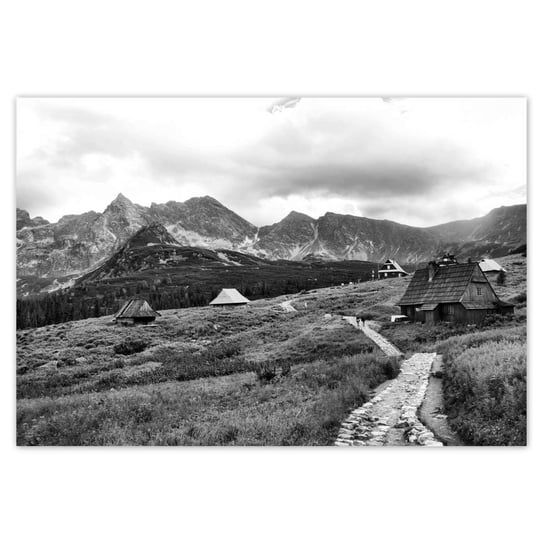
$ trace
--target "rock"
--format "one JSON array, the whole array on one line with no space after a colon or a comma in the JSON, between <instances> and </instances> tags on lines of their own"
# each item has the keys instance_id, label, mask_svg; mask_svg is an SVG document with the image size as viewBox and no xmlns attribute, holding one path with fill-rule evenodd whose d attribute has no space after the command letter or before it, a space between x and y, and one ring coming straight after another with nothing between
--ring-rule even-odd
<instances>
[{"instance_id":1,"label":"rock","mask_svg":"<svg viewBox=\"0 0 544 544\"><path fill-rule=\"evenodd\" d=\"M417 442L422 445L427 441L433 440L434 442L434 435L429 431L424 431L424 432L420 434L417 438Z\"/></svg>"},{"instance_id":2,"label":"rock","mask_svg":"<svg viewBox=\"0 0 544 544\"><path fill-rule=\"evenodd\" d=\"M54 360L56 361L52 361L39 366L38 368L46 370L56 370L58 367L58 361Z\"/></svg>"}]
</instances>

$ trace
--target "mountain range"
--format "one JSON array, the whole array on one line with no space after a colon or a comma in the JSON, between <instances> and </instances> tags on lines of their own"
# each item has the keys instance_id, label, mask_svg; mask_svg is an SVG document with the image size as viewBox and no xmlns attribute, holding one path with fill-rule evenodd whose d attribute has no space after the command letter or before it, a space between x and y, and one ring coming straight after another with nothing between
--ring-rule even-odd
<instances>
[{"instance_id":1,"label":"mountain range","mask_svg":"<svg viewBox=\"0 0 544 544\"><path fill-rule=\"evenodd\" d=\"M134 235L144 227L153 226L167 245L189 246L213 250L229 250L269 260L285 259L294 261L313 260L333 261L344 260L359 260L379 262L392 258L405 265L428 261L445 251L456 253L459 258L503 255L526 242L526 205L506 206L494 209L484 217L447 223L427 228L417 228L386 220L378 220L329 212L317 219L294 211L275 224L258 228L210 196L192 198L182 203L172 201L147 207L136 204L120 193L101 213L91 211L78 215L65 215L56 224L39 217L31 218L26 210L17 209L17 276L19 280L31 277L58 282L65 278L81 276L97 268L125 246Z\"/></svg>"}]
</instances>

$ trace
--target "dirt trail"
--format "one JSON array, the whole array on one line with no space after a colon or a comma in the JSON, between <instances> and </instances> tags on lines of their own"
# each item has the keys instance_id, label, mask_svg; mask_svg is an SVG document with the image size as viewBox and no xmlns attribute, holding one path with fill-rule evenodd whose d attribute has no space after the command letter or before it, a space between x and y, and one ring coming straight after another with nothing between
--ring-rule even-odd
<instances>
[{"instance_id":1,"label":"dirt trail","mask_svg":"<svg viewBox=\"0 0 544 544\"><path fill-rule=\"evenodd\" d=\"M290 301L285 301L280 304L280 306L287 312L295 312L297 311L292 305Z\"/></svg>"},{"instance_id":2,"label":"dirt trail","mask_svg":"<svg viewBox=\"0 0 544 544\"><path fill-rule=\"evenodd\" d=\"M436 353L418 353L402 362L399 375L367 403L353 411L342 424L335 446L401 446L410 445L439 446L443 445L425 425L419 420L417 412L424 399L432 366L437 357ZM349 323L363 332L370 338L389 356L397 356L402 355L398 349L366 324L364 326L354 317L344 317Z\"/></svg>"}]
</instances>

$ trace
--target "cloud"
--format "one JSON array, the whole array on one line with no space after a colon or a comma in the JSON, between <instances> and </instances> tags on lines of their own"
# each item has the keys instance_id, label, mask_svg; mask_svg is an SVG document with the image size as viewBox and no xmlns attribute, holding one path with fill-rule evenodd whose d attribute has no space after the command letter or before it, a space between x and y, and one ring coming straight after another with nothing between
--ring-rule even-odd
<instances>
[{"instance_id":1,"label":"cloud","mask_svg":"<svg viewBox=\"0 0 544 544\"><path fill-rule=\"evenodd\" d=\"M33 214L54 220L66 213L80 213L91 208L101 211L119 191L141 205L210 194L259 226L279 220L296 205L300 211L314 216L325 212L354 213L422 225L486 213L501 198L522 200L525 178L524 101L503 99L335 99L290 97L276 100L260 99L44 99L18 102L18 146L17 169L18 202Z\"/></svg>"}]
</instances>

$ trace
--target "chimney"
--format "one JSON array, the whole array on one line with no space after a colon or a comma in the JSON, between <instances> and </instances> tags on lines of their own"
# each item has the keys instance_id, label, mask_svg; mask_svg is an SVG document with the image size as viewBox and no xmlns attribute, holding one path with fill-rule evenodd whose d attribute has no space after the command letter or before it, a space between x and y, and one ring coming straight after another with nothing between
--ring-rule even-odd
<instances>
[{"instance_id":1,"label":"chimney","mask_svg":"<svg viewBox=\"0 0 544 544\"><path fill-rule=\"evenodd\" d=\"M428 280L430 283L433 279L438 269L438 264L434 261L429 262L427 269L428 271Z\"/></svg>"}]
</instances>

